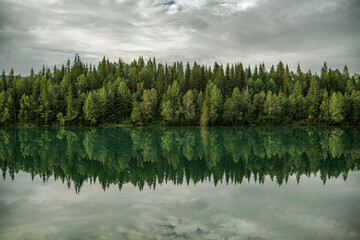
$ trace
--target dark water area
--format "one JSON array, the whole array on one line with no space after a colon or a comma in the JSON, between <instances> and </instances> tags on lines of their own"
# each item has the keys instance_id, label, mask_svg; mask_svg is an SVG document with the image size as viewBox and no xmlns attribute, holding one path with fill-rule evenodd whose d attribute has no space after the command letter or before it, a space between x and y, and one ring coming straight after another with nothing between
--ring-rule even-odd
<instances>
[{"instance_id":1,"label":"dark water area","mask_svg":"<svg viewBox=\"0 0 360 240\"><path fill-rule=\"evenodd\" d=\"M2 175L0 182L0 239L360 239L360 176L359 172L360 154L360 128L354 127L176 127L90 127L54 128L50 127L24 128L0 128L0 164Z\"/></svg>"}]
</instances>

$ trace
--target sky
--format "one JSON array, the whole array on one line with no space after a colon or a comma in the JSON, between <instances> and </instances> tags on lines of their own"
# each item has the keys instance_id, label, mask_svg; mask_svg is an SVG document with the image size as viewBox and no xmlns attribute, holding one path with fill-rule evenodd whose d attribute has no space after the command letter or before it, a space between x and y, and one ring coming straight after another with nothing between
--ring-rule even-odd
<instances>
[{"instance_id":1,"label":"sky","mask_svg":"<svg viewBox=\"0 0 360 240\"><path fill-rule=\"evenodd\" d=\"M138 0L23 0L0 0L0 69L5 69L7 74L12 66L17 74L28 75L32 66L38 72L44 64L51 68L55 65L65 64L67 59L73 61L75 53L79 53L82 60L96 65L105 55L111 61L116 61L120 58L127 62L142 56L146 59L153 56L159 61L170 63L177 61L196 61L201 64L212 65L216 60L218 63L237 62L253 66L262 62L269 68L281 60L289 65L290 69L295 70L299 62L303 70L310 69L314 72L319 72L325 60L329 67L343 69L344 65L348 65L350 73L360 72L360 0L231 0Z\"/></svg>"}]
</instances>

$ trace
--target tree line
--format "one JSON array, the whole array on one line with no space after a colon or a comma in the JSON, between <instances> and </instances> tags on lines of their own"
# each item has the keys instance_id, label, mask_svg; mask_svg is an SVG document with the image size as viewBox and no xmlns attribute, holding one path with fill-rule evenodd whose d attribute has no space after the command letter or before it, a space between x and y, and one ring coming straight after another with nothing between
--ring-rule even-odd
<instances>
[{"instance_id":1,"label":"tree line","mask_svg":"<svg viewBox=\"0 0 360 240\"><path fill-rule=\"evenodd\" d=\"M81 61L80 57L77 53L72 64L69 60L58 69L56 65L52 70L44 66L40 72L34 73L32 68L29 77L16 76L12 68L7 76L3 69L0 86L0 125L94 125L110 123L174 125L203 125L288 124L293 122L316 124L320 123L335 124L345 123L360 124L360 74L350 75L347 65L343 70L329 68L325 62L319 75L310 71L303 72L299 64L296 72L290 71L288 66L279 61L276 68L272 65L269 72L263 63L256 65L252 70L250 66L245 67L240 63L222 65L215 62L213 67L204 65L176 62L172 65L157 63L155 58L144 61L143 56L129 64L123 61L111 62L104 57L97 66L88 65Z\"/></svg>"},{"instance_id":2,"label":"tree line","mask_svg":"<svg viewBox=\"0 0 360 240\"><path fill-rule=\"evenodd\" d=\"M13 179L18 171L28 172L32 177L39 176L46 182L52 176L75 188L78 193L85 181L98 182L103 186L104 190L114 183L120 188L128 182L142 189L145 185L154 188L159 184L170 182L181 184L198 183L209 180L216 184L223 182L240 184L244 181L253 180L263 185L267 176L281 185L286 183L290 176L295 176L299 184L300 178L316 175L325 183L329 179L335 177L343 177L345 181L350 171L358 171L360 162L359 153L360 136L358 127L337 128L299 127L280 127L202 128L190 127L168 128L151 127L143 128L124 127L70 128L12 128L0 128L0 166L4 179L7 174Z\"/></svg>"}]
</instances>

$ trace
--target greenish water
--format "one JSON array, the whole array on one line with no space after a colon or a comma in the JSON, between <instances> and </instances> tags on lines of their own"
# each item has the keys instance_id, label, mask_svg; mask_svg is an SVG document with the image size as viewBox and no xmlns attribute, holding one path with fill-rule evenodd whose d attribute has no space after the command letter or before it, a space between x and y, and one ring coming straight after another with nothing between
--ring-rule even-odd
<instances>
[{"instance_id":1,"label":"greenish water","mask_svg":"<svg viewBox=\"0 0 360 240\"><path fill-rule=\"evenodd\" d=\"M242 127L238 128L222 127L175 127L171 128L149 127L130 127L60 128L41 127L37 128L0 128L0 163L3 177L0 181L0 239L360 239L360 174L358 170L360 161L360 129L353 127L332 128L326 127Z\"/></svg>"}]
</instances>

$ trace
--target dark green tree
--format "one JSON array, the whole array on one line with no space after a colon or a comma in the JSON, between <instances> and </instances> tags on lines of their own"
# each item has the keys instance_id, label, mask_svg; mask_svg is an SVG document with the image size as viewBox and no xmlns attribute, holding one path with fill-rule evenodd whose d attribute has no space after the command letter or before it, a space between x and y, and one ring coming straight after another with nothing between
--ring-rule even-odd
<instances>
[{"instance_id":1,"label":"dark green tree","mask_svg":"<svg viewBox=\"0 0 360 240\"><path fill-rule=\"evenodd\" d=\"M91 90L87 96L86 101L84 107L85 120L89 122L90 125L94 125L97 123L100 116L100 113L98 103L99 105L98 100L96 94L92 91Z\"/></svg>"},{"instance_id":2,"label":"dark green tree","mask_svg":"<svg viewBox=\"0 0 360 240\"><path fill-rule=\"evenodd\" d=\"M5 71L3 70L1 78L1 81L0 92L8 90L7 89L7 82L5 74Z\"/></svg>"}]
</instances>

